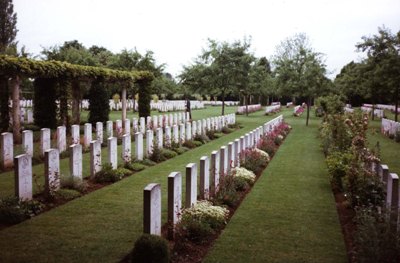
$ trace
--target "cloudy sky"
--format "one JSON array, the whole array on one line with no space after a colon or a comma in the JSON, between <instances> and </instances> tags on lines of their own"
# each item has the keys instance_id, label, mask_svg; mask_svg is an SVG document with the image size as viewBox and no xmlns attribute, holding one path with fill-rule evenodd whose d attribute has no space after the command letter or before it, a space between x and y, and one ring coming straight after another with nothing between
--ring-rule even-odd
<instances>
[{"instance_id":1,"label":"cloudy sky","mask_svg":"<svg viewBox=\"0 0 400 263\"><path fill-rule=\"evenodd\" d=\"M363 54L356 52L355 45L363 35L371 35L377 33L377 28L384 25L394 32L400 31L400 0L243 0L92 0L14 0L14 9L18 17L17 27L19 31L17 37L20 46L24 45L31 54L38 55L43 47L62 45L64 41L77 40L87 46L96 45L105 47L113 52L118 52L125 48L130 49L137 48L142 54L147 50L153 51L159 64L163 63L167 64L166 71L178 75L184 65L190 64L206 45L208 38L224 41L242 40L245 36L251 37L252 50L256 56L272 56L277 45L286 38L301 32L308 34L314 50L326 54L326 64L333 77L343 66L352 60L359 60Z\"/></svg>"}]
</instances>

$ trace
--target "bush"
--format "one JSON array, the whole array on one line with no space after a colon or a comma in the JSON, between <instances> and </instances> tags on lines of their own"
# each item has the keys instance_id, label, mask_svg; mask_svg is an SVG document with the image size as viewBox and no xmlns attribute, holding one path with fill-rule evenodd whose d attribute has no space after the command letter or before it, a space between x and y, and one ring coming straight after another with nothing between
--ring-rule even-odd
<instances>
[{"instance_id":1,"label":"bush","mask_svg":"<svg viewBox=\"0 0 400 263\"><path fill-rule=\"evenodd\" d=\"M112 183L120 180L124 177L124 173L120 171L116 170L113 170L111 164L107 164L104 164L101 171L97 172L94 177L94 181L98 183Z\"/></svg>"},{"instance_id":2,"label":"bush","mask_svg":"<svg viewBox=\"0 0 400 263\"><path fill-rule=\"evenodd\" d=\"M183 144L183 146L189 149L192 149L197 147L197 145L193 142L195 141L190 140L186 140Z\"/></svg>"},{"instance_id":3,"label":"bush","mask_svg":"<svg viewBox=\"0 0 400 263\"><path fill-rule=\"evenodd\" d=\"M216 136L215 138L215 131L213 130L207 130L206 132L206 136L211 140L213 140L217 138Z\"/></svg>"},{"instance_id":4,"label":"bush","mask_svg":"<svg viewBox=\"0 0 400 263\"><path fill-rule=\"evenodd\" d=\"M218 191L215 195L213 202L214 204L219 205L225 205L232 208L236 207L239 203L240 199L240 197L237 192L237 183L234 177L232 176L224 176L220 178L220 182Z\"/></svg>"},{"instance_id":5,"label":"bush","mask_svg":"<svg viewBox=\"0 0 400 263\"><path fill-rule=\"evenodd\" d=\"M231 173L233 177L235 182L235 186L236 190L240 191L245 190L254 184L256 177L254 173L242 167L236 167L231 170Z\"/></svg>"},{"instance_id":6,"label":"bush","mask_svg":"<svg viewBox=\"0 0 400 263\"><path fill-rule=\"evenodd\" d=\"M143 159L140 163L146 166L152 166L156 165L156 162L153 161L149 159Z\"/></svg>"},{"instance_id":7,"label":"bush","mask_svg":"<svg viewBox=\"0 0 400 263\"><path fill-rule=\"evenodd\" d=\"M76 190L82 193L86 192L88 186L86 182L79 178L72 176L64 176L62 175L60 179L61 181L61 187L63 188Z\"/></svg>"},{"instance_id":8,"label":"bush","mask_svg":"<svg viewBox=\"0 0 400 263\"><path fill-rule=\"evenodd\" d=\"M280 135L277 135L274 139L274 143L278 146L282 144L283 140L283 136L279 134Z\"/></svg>"},{"instance_id":9,"label":"bush","mask_svg":"<svg viewBox=\"0 0 400 263\"><path fill-rule=\"evenodd\" d=\"M153 151L151 155L150 154L149 159L156 163L159 163L166 160L166 159L162 154L162 149L157 146L157 144L154 144Z\"/></svg>"},{"instance_id":10,"label":"bush","mask_svg":"<svg viewBox=\"0 0 400 263\"><path fill-rule=\"evenodd\" d=\"M60 199L68 201L68 200L72 200L81 196L82 195L79 191L72 189L64 189L62 188L57 191L54 192L54 196L56 199Z\"/></svg>"},{"instance_id":11,"label":"bush","mask_svg":"<svg viewBox=\"0 0 400 263\"><path fill-rule=\"evenodd\" d=\"M187 238L196 243L203 241L206 237L214 233L224 225L229 214L229 211L225 208L218 206L214 206L210 201L202 200L204 201L199 201L191 207L183 210L181 222L180 227L186 230L186 234Z\"/></svg>"},{"instance_id":12,"label":"bush","mask_svg":"<svg viewBox=\"0 0 400 263\"><path fill-rule=\"evenodd\" d=\"M235 123L233 124L228 124L228 128L233 129L240 129L241 127L239 123Z\"/></svg>"},{"instance_id":13,"label":"bush","mask_svg":"<svg viewBox=\"0 0 400 263\"><path fill-rule=\"evenodd\" d=\"M274 155L278 148L274 141L274 139L270 136L263 136L259 142L258 141L257 148L258 148L269 154L271 157Z\"/></svg>"},{"instance_id":14,"label":"bush","mask_svg":"<svg viewBox=\"0 0 400 263\"><path fill-rule=\"evenodd\" d=\"M173 150L175 151L175 152L180 155L181 154L182 154L190 149L186 147L180 147Z\"/></svg>"},{"instance_id":15,"label":"bush","mask_svg":"<svg viewBox=\"0 0 400 263\"><path fill-rule=\"evenodd\" d=\"M134 247L132 251L131 256L132 262L143 263L168 263L170 259L170 253L167 241L163 238L159 236L147 234L143 234L135 243Z\"/></svg>"},{"instance_id":16,"label":"bush","mask_svg":"<svg viewBox=\"0 0 400 263\"><path fill-rule=\"evenodd\" d=\"M252 148L254 149L247 149L240 154L240 166L252 171L256 174L257 174L263 170L266 166L270 160L269 155L265 152L256 148Z\"/></svg>"},{"instance_id":17,"label":"bush","mask_svg":"<svg viewBox=\"0 0 400 263\"><path fill-rule=\"evenodd\" d=\"M161 153L164 159L170 159L175 157L179 154L175 152L175 151L167 149L162 149Z\"/></svg>"},{"instance_id":18,"label":"bush","mask_svg":"<svg viewBox=\"0 0 400 263\"><path fill-rule=\"evenodd\" d=\"M41 128L38 126L34 124L24 124L24 130L40 131Z\"/></svg>"},{"instance_id":19,"label":"bush","mask_svg":"<svg viewBox=\"0 0 400 263\"><path fill-rule=\"evenodd\" d=\"M138 172L143 170L147 167L145 165L137 162L131 163L129 162L124 164L124 168L128 169L132 171Z\"/></svg>"},{"instance_id":20,"label":"bush","mask_svg":"<svg viewBox=\"0 0 400 263\"><path fill-rule=\"evenodd\" d=\"M203 144L204 144L210 141L210 139L206 136L208 135L200 135L196 134L196 135L193 139L194 141L198 141L202 143Z\"/></svg>"},{"instance_id":21,"label":"bush","mask_svg":"<svg viewBox=\"0 0 400 263\"><path fill-rule=\"evenodd\" d=\"M33 200L29 201L24 201L16 197L9 197L0 199L0 223L13 224L19 223L36 215L40 213L44 209L44 205L38 201Z\"/></svg>"},{"instance_id":22,"label":"bush","mask_svg":"<svg viewBox=\"0 0 400 263\"><path fill-rule=\"evenodd\" d=\"M219 132L215 132L214 134L214 138L217 139L223 136L224 136L224 134Z\"/></svg>"},{"instance_id":23,"label":"bush","mask_svg":"<svg viewBox=\"0 0 400 263\"><path fill-rule=\"evenodd\" d=\"M109 118L109 113L110 109L109 104L109 97L108 90L104 86L102 80L95 80L92 84L89 90L89 100L90 102L89 107L88 122L93 124L94 126L97 122L101 122L105 123Z\"/></svg>"},{"instance_id":24,"label":"bush","mask_svg":"<svg viewBox=\"0 0 400 263\"><path fill-rule=\"evenodd\" d=\"M195 146L195 147L199 147L203 145L204 143L201 141L196 140L192 141Z\"/></svg>"},{"instance_id":25,"label":"bush","mask_svg":"<svg viewBox=\"0 0 400 263\"><path fill-rule=\"evenodd\" d=\"M54 129L57 125L57 121L56 88L57 83L55 79L51 78L35 78L34 85L34 99L33 97L35 107L33 108L34 120L36 126L43 127Z\"/></svg>"},{"instance_id":26,"label":"bush","mask_svg":"<svg viewBox=\"0 0 400 263\"><path fill-rule=\"evenodd\" d=\"M342 191L343 191L343 185L342 178L344 178L349 168L350 163L352 159L352 154L347 152L343 152L333 151L335 152L331 152L331 154L327 156L326 160L329 176L330 174L331 182L337 190Z\"/></svg>"},{"instance_id":27,"label":"bush","mask_svg":"<svg viewBox=\"0 0 400 263\"><path fill-rule=\"evenodd\" d=\"M233 132L234 130L227 127L228 126L223 126L225 127L222 127L221 131L222 133L227 134Z\"/></svg>"},{"instance_id":28,"label":"bush","mask_svg":"<svg viewBox=\"0 0 400 263\"><path fill-rule=\"evenodd\" d=\"M354 237L355 243L357 248L355 257L357 262L373 263L378 262L400 262L400 234L398 230L396 232L396 227L390 224L389 220L390 216L389 213L379 213L374 207L365 207L356 209L356 213L355 220L357 227Z\"/></svg>"}]
</instances>

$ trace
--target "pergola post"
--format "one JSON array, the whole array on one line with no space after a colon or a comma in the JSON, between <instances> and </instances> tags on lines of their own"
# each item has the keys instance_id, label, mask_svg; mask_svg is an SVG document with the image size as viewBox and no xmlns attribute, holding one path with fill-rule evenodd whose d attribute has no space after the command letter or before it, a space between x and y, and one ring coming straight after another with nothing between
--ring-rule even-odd
<instances>
[{"instance_id":1,"label":"pergola post","mask_svg":"<svg viewBox=\"0 0 400 263\"><path fill-rule=\"evenodd\" d=\"M75 124L79 125L80 123L80 88L79 81L74 80L71 84L72 92L72 123Z\"/></svg>"},{"instance_id":2,"label":"pergola post","mask_svg":"<svg viewBox=\"0 0 400 263\"><path fill-rule=\"evenodd\" d=\"M17 144L21 143L21 136L20 109L20 78L18 75L14 75L11 80L12 94L12 110L13 126L12 124L13 130L13 134L14 140Z\"/></svg>"},{"instance_id":3,"label":"pergola post","mask_svg":"<svg viewBox=\"0 0 400 263\"><path fill-rule=\"evenodd\" d=\"M122 89L122 122L125 123L125 121L127 114L127 104L126 100L127 90L126 86L124 85Z\"/></svg>"}]
</instances>

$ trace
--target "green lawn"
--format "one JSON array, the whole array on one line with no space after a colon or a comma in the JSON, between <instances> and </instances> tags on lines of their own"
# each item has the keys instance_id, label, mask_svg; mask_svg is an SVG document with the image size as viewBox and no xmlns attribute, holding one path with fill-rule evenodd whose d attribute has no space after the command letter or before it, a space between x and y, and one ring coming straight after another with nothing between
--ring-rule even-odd
<instances>
[{"instance_id":1,"label":"green lawn","mask_svg":"<svg viewBox=\"0 0 400 263\"><path fill-rule=\"evenodd\" d=\"M305 126L305 114L300 118L289 117L285 119L292 125L293 129L269 165L239 208L207 256L204 262L330 262L334 263L347 262L346 252L328 176L326 167L317 136L317 128L320 121L313 119L309 127Z\"/></svg>"},{"instance_id":2,"label":"green lawn","mask_svg":"<svg viewBox=\"0 0 400 263\"><path fill-rule=\"evenodd\" d=\"M200 156L209 155L213 151L278 115L266 117L261 111L246 117L240 116L236 119L245 126L243 128L184 154L138 173L119 182L72 201L62 206L17 225L0 231L0 262L116 262L125 256L132 248L135 240L142 234L143 187L152 182L161 183L162 189L162 199L163 222L166 222L167 212L166 208L167 200L167 177L170 172L177 171L184 172L186 165L191 162L199 163ZM208 116L215 116L220 114L220 107L193 112L195 119L204 118ZM0 190L3 194L4 189L13 188L12 176L8 174L1 174L2 180L9 180L8 185L1 184ZM235 108L229 108L231 113Z\"/></svg>"}]
</instances>

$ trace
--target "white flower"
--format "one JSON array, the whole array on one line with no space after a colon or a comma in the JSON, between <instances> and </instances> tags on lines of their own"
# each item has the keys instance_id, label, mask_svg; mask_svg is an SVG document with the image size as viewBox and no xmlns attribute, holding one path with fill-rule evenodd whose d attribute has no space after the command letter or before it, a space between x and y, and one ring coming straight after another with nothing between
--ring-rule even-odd
<instances>
[{"instance_id":1,"label":"white flower","mask_svg":"<svg viewBox=\"0 0 400 263\"><path fill-rule=\"evenodd\" d=\"M213 220L218 221L222 223L225 222L226 219L229 214L229 212L226 208L219 206L213 206L211 202L205 200L201 200L196 203L191 207L183 210L182 216L183 220L187 219L188 218L196 219L200 221L207 220L205 221Z\"/></svg>"},{"instance_id":2,"label":"white flower","mask_svg":"<svg viewBox=\"0 0 400 263\"><path fill-rule=\"evenodd\" d=\"M254 183L255 181L256 176L255 175L252 171L247 170L246 168L240 167L236 167L232 169L232 175L236 177L240 177L244 179L250 183Z\"/></svg>"},{"instance_id":3,"label":"white flower","mask_svg":"<svg viewBox=\"0 0 400 263\"><path fill-rule=\"evenodd\" d=\"M268 163L270 160L269 154L266 152L257 148L254 148L256 152L260 153L261 155L262 156L266 158Z\"/></svg>"}]
</instances>

